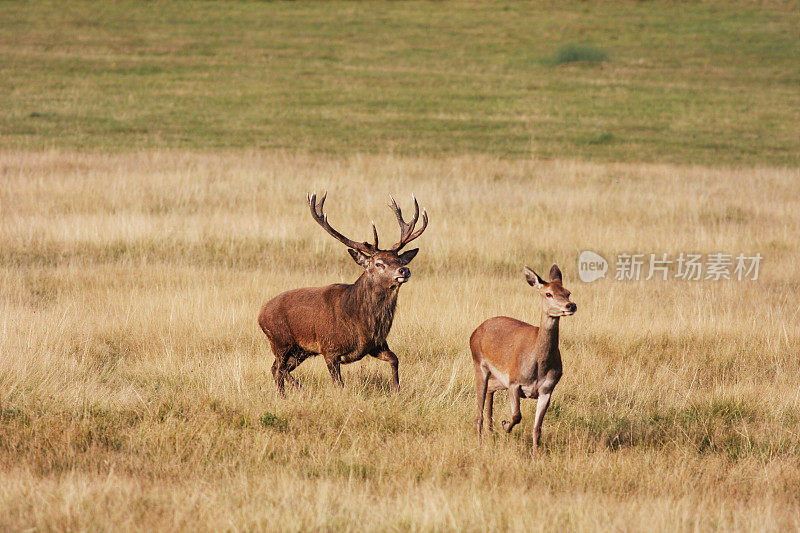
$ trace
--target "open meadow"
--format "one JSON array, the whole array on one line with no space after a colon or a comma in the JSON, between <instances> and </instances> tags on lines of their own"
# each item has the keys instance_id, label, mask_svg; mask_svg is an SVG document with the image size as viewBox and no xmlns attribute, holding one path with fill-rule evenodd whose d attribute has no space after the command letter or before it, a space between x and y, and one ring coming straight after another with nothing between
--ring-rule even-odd
<instances>
[{"instance_id":1,"label":"open meadow","mask_svg":"<svg viewBox=\"0 0 800 533\"><path fill-rule=\"evenodd\" d=\"M581 531L792 530L800 528L800 117L798 22L796 4L701 3L668 10L663 4L307 3L111 3L102 8L73 3L0 3L0 390L0 530L270 530L309 531L577 530ZM392 394L388 364L368 358L342 368L345 388L335 387L321 358L309 359L293 373L306 389L278 398L270 370L273 358L256 320L261 304L286 289L354 281L362 270L310 217L305 194L327 190L330 224L353 238L368 239L373 219L385 244L399 235L387 195L409 210L412 191L430 216L388 341L400 360L401 393ZM523 422L509 435L499 432L477 444L470 334L487 317L503 314L538 323L540 303L521 273L525 263L544 275L557 262L579 311L560 322L564 373L544 422L542 454L531 457L532 400L523 400ZM585 249L610 259L621 253L762 254L758 280L615 281L613 267L605 279L583 284L577 277L577 257ZM601 63L553 64L559 43L588 41L609 52ZM507 394L495 399L495 421L508 418Z\"/></svg>"},{"instance_id":2,"label":"open meadow","mask_svg":"<svg viewBox=\"0 0 800 533\"><path fill-rule=\"evenodd\" d=\"M114 521L133 527L236 529L418 529L545 528L554 522L569 528L792 528L800 525L800 376L796 250L800 244L800 172L796 170L721 170L654 165L500 160L480 155L438 159L365 156L138 154L106 156L49 152L4 155L0 347L5 355L0 363L3 483L1 524L15 528L111 528ZM401 291L399 311L390 340L401 361L401 394L390 394L388 365L370 359L343 367L345 389L336 389L319 357L294 371L310 395L277 399L270 372L272 358L255 318L263 301L286 288L354 280L360 271L343 249L311 220L303 192L328 188L330 220L349 234L368 236L372 217L385 239L398 232L384 191L414 191L432 216L409 282ZM561 322L565 371L544 427L545 454L531 461L531 400L525 401L522 427L478 446L474 432L474 393L467 337L484 318L502 313L537 322L539 303L520 272L524 263L545 272L553 261L561 265L580 311ZM605 253L628 250L761 251L765 258L758 281L577 281L576 253L587 247ZM506 395L498 394L495 418L507 418Z\"/></svg>"}]
</instances>

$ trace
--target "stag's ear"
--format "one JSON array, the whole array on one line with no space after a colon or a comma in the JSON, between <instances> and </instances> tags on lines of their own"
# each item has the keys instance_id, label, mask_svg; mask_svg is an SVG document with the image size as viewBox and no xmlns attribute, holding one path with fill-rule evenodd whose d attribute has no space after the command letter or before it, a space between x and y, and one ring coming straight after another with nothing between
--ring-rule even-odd
<instances>
[{"instance_id":1,"label":"stag's ear","mask_svg":"<svg viewBox=\"0 0 800 533\"><path fill-rule=\"evenodd\" d=\"M546 282L537 274L533 270L526 266L525 265L524 271L527 282L532 286L538 289L542 288Z\"/></svg>"},{"instance_id":2,"label":"stag's ear","mask_svg":"<svg viewBox=\"0 0 800 533\"><path fill-rule=\"evenodd\" d=\"M418 253L419 249L412 249L402 253L398 256L404 266L411 262Z\"/></svg>"},{"instance_id":3,"label":"stag's ear","mask_svg":"<svg viewBox=\"0 0 800 533\"><path fill-rule=\"evenodd\" d=\"M551 281L555 281L562 282L562 274L558 266L554 264L551 268L550 273L550 279Z\"/></svg>"},{"instance_id":4,"label":"stag's ear","mask_svg":"<svg viewBox=\"0 0 800 533\"><path fill-rule=\"evenodd\" d=\"M361 252L353 249L348 249L349 253L355 262L364 268L368 266L369 257Z\"/></svg>"}]
</instances>

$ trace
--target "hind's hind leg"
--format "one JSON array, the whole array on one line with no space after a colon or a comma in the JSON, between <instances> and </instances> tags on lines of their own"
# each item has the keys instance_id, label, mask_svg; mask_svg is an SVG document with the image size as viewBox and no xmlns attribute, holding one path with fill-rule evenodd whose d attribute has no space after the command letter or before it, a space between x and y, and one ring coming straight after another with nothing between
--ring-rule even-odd
<instances>
[{"instance_id":1,"label":"hind's hind leg","mask_svg":"<svg viewBox=\"0 0 800 533\"><path fill-rule=\"evenodd\" d=\"M479 364L475 364L475 385L477 397L477 414L475 420L477 432L479 439L482 439L483 421L483 415L486 402L486 398L489 376L489 372Z\"/></svg>"}]
</instances>

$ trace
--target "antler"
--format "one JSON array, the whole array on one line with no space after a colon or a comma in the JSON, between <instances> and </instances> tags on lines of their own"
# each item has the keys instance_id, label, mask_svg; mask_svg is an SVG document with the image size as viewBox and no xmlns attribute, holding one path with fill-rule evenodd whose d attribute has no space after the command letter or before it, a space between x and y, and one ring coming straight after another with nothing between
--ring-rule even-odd
<instances>
[{"instance_id":1,"label":"antler","mask_svg":"<svg viewBox=\"0 0 800 533\"><path fill-rule=\"evenodd\" d=\"M307 199L310 207L311 213L316 222L322 226L329 234L348 247L359 251L367 255L372 255L379 251L378 246L378 237L374 222L372 224L374 239L374 244L370 244L366 242L356 242L346 237L330 226L327 220L327 214L324 213L323 208L327 195L326 191L317 203L316 193L311 194Z\"/></svg>"},{"instance_id":2,"label":"antler","mask_svg":"<svg viewBox=\"0 0 800 533\"><path fill-rule=\"evenodd\" d=\"M400 209L394 198L390 196L392 202L389 205L395 213L401 230L400 240L392 246L391 250L396 252L403 248L407 244L421 235L426 228L428 223L427 211L423 208L423 224L421 228L414 232L415 226L419 218L419 206L416 198L412 195L415 211L413 218L407 224L404 220Z\"/></svg>"}]
</instances>

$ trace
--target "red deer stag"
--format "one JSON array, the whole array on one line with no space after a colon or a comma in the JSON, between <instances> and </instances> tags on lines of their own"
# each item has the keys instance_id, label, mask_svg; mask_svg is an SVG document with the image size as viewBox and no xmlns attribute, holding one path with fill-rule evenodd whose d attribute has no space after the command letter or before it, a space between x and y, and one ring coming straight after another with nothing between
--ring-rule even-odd
<instances>
[{"instance_id":1,"label":"red deer stag","mask_svg":"<svg viewBox=\"0 0 800 533\"><path fill-rule=\"evenodd\" d=\"M258 322L268 339L275 357L272 371L279 393L285 396L284 379L299 389L300 385L289 373L306 359L319 353L323 356L334 383L343 386L340 365L357 361L368 355L390 363L394 390L399 391L398 359L388 346L386 339L392 324L400 285L408 281L411 273L407 265L416 256L418 248L399 253L402 248L422 234L428 223L427 211L422 212L422 226L415 231L420 212L418 202L414 199L415 214L409 222L405 222L400 209L392 197L390 205L400 225L400 240L387 250L379 250L377 229L372 224L374 243L358 242L349 239L330 226L323 208L327 193L318 201L315 193L307 198L313 218L332 236L346 246L351 257L365 270L353 284L340 284L291 290L278 295L262 307Z\"/></svg>"},{"instance_id":2,"label":"red deer stag","mask_svg":"<svg viewBox=\"0 0 800 533\"><path fill-rule=\"evenodd\" d=\"M550 283L546 282L527 266L524 271L528 283L537 290L542 299L542 309L539 327L505 316L490 318L480 325L471 335L470 346L474 362L477 409L476 425L479 439L482 435L484 406L487 410L488 426L491 432L494 391L508 389L512 414L511 422L502 420L503 429L508 433L521 421L520 398L537 398L537 403L533 431L534 454L539 446L543 419L550 402L551 395L562 374L562 364L558 343L560 317L573 315L577 309L577 305L569 300L570 292L562 284L562 273L554 264L550 271Z\"/></svg>"}]
</instances>

